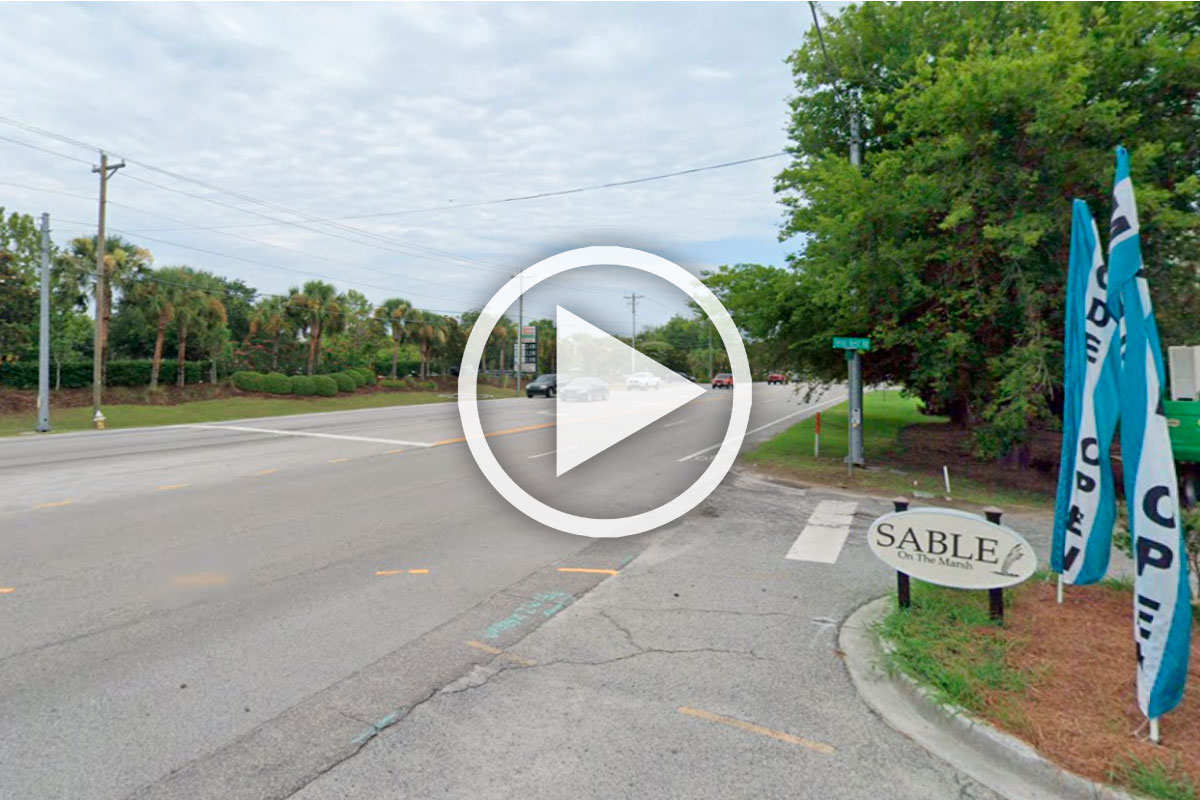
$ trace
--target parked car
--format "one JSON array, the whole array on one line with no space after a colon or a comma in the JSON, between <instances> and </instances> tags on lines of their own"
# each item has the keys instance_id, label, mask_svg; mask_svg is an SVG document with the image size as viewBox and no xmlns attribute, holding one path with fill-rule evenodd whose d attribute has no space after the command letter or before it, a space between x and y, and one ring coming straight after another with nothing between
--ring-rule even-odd
<instances>
[{"instance_id":1,"label":"parked car","mask_svg":"<svg viewBox=\"0 0 1200 800\"><path fill-rule=\"evenodd\" d=\"M580 377L573 379L559 389L563 401L592 401L608 399L610 391L607 383L599 378L591 377Z\"/></svg>"},{"instance_id":2,"label":"parked car","mask_svg":"<svg viewBox=\"0 0 1200 800\"><path fill-rule=\"evenodd\" d=\"M771 372L767 378L767 382L769 385L778 384L787 384L789 381L788 376L782 372Z\"/></svg>"},{"instance_id":3,"label":"parked car","mask_svg":"<svg viewBox=\"0 0 1200 800\"><path fill-rule=\"evenodd\" d=\"M638 372L630 375L626 381L626 389L631 390L635 389L642 390L658 390L661 379L649 372Z\"/></svg>"},{"instance_id":4,"label":"parked car","mask_svg":"<svg viewBox=\"0 0 1200 800\"><path fill-rule=\"evenodd\" d=\"M557 390L557 375L552 373L539 375L526 385L526 393L527 397L531 398L535 395L542 395L548 398L553 398Z\"/></svg>"},{"instance_id":5,"label":"parked car","mask_svg":"<svg viewBox=\"0 0 1200 800\"><path fill-rule=\"evenodd\" d=\"M712 379L712 388L725 388L732 389L733 385L733 376L729 373L719 373Z\"/></svg>"}]
</instances>

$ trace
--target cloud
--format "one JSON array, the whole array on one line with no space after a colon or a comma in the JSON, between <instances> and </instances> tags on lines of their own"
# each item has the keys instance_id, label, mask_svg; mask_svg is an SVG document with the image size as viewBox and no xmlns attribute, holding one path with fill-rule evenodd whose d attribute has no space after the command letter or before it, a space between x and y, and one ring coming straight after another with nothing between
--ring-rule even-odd
<instances>
[{"instance_id":1,"label":"cloud","mask_svg":"<svg viewBox=\"0 0 1200 800\"><path fill-rule=\"evenodd\" d=\"M789 74L783 60L807 26L807 11L796 4L301 4L8 4L0 7L0 51L6 54L6 83L0 113L104 146L120 154L319 217L439 208L347 222L366 236L225 196L129 165L111 183L110 225L146 242L160 264L185 263L240 277L267 292L281 291L304 276L187 250L183 244L332 277L342 288L357 288L376 301L395 293L445 311L478 307L505 276L555 247L592 243L635 244L677 258L693 270L731 261L781 261L785 249L776 242L780 211L771 187L783 159L612 190L510 204L463 208L464 203L621 180L778 151L784 147ZM3 181L94 196L95 179L86 166L0 141ZM95 216L95 202L0 186L0 205L33 213L51 211L58 238L85 232ZM266 222L250 211L298 223L218 231L186 229L153 213L207 227ZM0 132L88 160L93 154L0 125ZM684 307L677 296L659 286L647 319ZM233 206L225 207L139 183L138 177ZM234 238L229 233L302 251L309 257ZM620 291L606 287L618 309Z\"/></svg>"}]
</instances>

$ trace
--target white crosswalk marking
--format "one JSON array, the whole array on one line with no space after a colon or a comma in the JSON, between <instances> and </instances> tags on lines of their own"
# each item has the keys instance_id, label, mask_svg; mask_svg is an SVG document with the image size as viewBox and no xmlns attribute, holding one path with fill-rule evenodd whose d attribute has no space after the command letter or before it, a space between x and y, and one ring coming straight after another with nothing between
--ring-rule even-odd
<instances>
[{"instance_id":1,"label":"white crosswalk marking","mask_svg":"<svg viewBox=\"0 0 1200 800\"><path fill-rule=\"evenodd\" d=\"M824 500L820 502L811 514L807 523L786 555L786 559L808 561L831 564L836 562L847 538L854 513L857 508L857 502Z\"/></svg>"}]
</instances>

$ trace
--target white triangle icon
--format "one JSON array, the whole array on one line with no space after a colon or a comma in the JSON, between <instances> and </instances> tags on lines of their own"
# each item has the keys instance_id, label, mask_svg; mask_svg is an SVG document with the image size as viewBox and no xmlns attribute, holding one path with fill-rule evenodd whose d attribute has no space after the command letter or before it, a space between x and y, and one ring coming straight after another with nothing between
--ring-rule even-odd
<instances>
[{"instance_id":1,"label":"white triangle icon","mask_svg":"<svg viewBox=\"0 0 1200 800\"><path fill-rule=\"evenodd\" d=\"M556 306L557 383L556 418L556 477L563 474L705 393L705 390L562 307Z\"/></svg>"}]
</instances>

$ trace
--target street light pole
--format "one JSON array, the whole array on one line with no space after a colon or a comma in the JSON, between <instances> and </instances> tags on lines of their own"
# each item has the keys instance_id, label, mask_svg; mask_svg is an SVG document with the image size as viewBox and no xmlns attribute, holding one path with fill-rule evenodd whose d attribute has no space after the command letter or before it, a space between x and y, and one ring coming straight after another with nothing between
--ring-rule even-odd
<instances>
[{"instance_id":1,"label":"street light pole","mask_svg":"<svg viewBox=\"0 0 1200 800\"><path fill-rule=\"evenodd\" d=\"M49 418L50 346L50 264L49 253L50 247L49 224L49 213L43 213L41 218L40 309L39 352L39 391L37 432L48 432L51 428Z\"/></svg>"}]
</instances>

